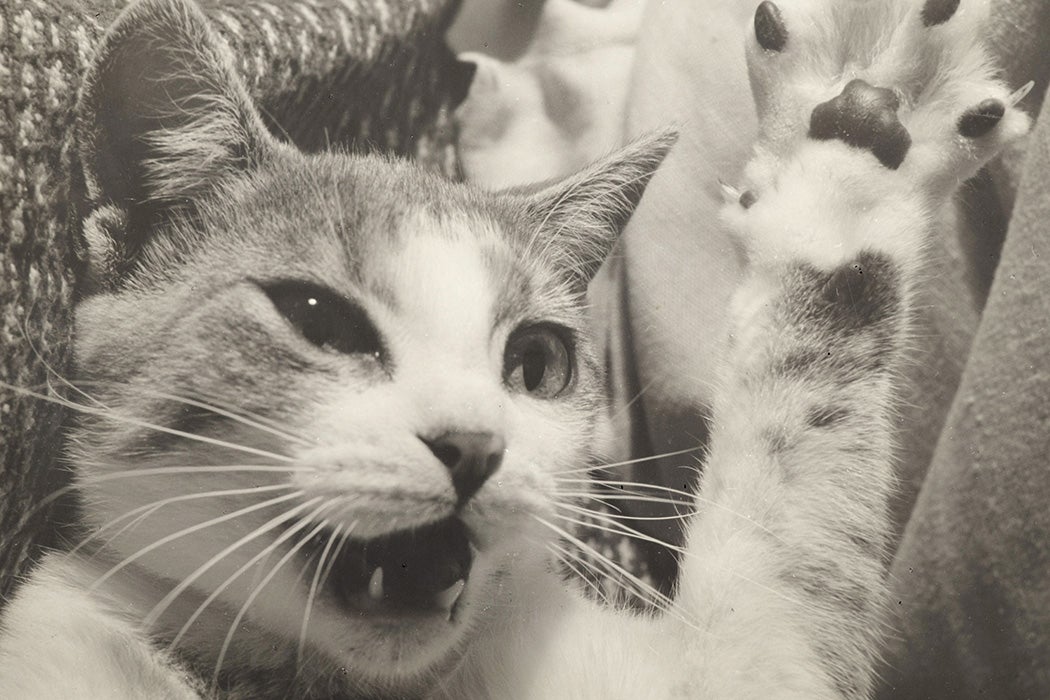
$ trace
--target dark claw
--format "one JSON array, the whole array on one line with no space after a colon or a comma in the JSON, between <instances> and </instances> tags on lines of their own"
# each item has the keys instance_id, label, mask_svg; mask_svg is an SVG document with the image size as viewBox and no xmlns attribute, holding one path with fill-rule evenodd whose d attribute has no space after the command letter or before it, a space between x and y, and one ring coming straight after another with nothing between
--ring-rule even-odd
<instances>
[{"instance_id":1,"label":"dark claw","mask_svg":"<svg viewBox=\"0 0 1050 700\"><path fill-rule=\"evenodd\" d=\"M984 100L963 114L958 123L958 130L961 135L968 138L977 138L985 135L995 127L1005 114L1005 105L998 99L989 98Z\"/></svg>"},{"instance_id":2,"label":"dark claw","mask_svg":"<svg viewBox=\"0 0 1050 700\"><path fill-rule=\"evenodd\" d=\"M748 190L741 194L738 201L741 207L748 210L757 200L757 196L752 191Z\"/></svg>"},{"instance_id":3,"label":"dark claw","mask_svg":"<svg viewBox=\"0 0 1050 700\"><path fill-rule=\"evenodd\" d=\"M757 8L754 19L755 32L757 41L762 48L771 51L779 52L784 49L788 37L788 33L778 6L769 0L764 0Z\"/></svg>"},{"instance_id":4,"label":"dark claw","mask_svg":"<svg viewBox=\"0 0 1050 700\"><path fill-rule=\"evenodd\" d=\"M921 14L922 20L926 27L930 27L938 25L948 21L955 13L960 3L960 0L927 0Z\"/></svg>"},{"instance_id":5,"label":"dark claw","mask_svg":"<svg viewBox=\"0 0 1050 700\"><path fill-rule=\"evenodd\" d=\"M874 87L862 80L856 79L848 83L840 95L815 107L811 115L809 137L819 140L839 139L851 146L871 151L884 166L891 169L897 169L903 161L910 147L911 141L909 134L897 116L899 101L895 93L888 89Z\"/></svg>"}]
</instances>

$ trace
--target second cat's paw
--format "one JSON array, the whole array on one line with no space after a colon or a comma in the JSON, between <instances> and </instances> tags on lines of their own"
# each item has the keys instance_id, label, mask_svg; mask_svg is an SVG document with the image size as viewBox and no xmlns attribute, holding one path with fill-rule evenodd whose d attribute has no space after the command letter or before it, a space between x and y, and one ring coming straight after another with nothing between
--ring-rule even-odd
<instances>
[{"instance_id":1,"label":"second cat's paw","mask_svg":"<svg viewBox=\"0 0 1050 700\"><path fill-rule=\"evenodd\" d=\"M759 138L741 186L733 191L725 216L753 257L805 258L823 267L834 267L868 249L886 252L906 262L918 260L929 218L963 180L971 176L1008 143L1027 132L1029 119L1015 107L1027 90L1012 93L997 79L980 39L988 0L783 0L779 3L766 0L758 6L747 42L749 73L759 118Z\"/></svg>"}]
</instances>

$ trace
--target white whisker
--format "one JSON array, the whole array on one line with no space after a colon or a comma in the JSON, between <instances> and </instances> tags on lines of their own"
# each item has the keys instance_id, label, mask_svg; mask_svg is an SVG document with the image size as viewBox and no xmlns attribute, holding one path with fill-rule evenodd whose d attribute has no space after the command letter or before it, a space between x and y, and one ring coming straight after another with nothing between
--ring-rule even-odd
<instances>
[{"instance_id":1,"label":"white whisker","mask_svg":"<svg viewBox=\"0 0 1050 700\"><path fill-rule=\"evenodd\" d=\"M556 479L560 482L583 484L594 484L616 490L611 493L601 493L599 498L610 500L622 500L627 501L634 500L654 502L666 502L677 507L687 507L689 503L698 503L715 508L728 513L747 522L768 535L782 542L778 535L749 516L739 512L717 501L703 497L700 493L693 494L688 492L664 486L634 482L614 481L591 479ZM667 500L630 491L626 487L648 489L678 495L688 499L688 503L686 501ZM700 509L694 509L692 513L699 513ZM568 495L574 492L563 492Z\"/></svg>"},{"instance_id":2,"label":"white whisker","mask_svg":"<svg viewBox=\"0 0 1050 700\"><path fill-rule=\"evenodd\" d=\"M318 586L318 590L323 589L344 547L349 540L353 530L357 527L358 521L355 520L348 526L346 530L341 536L322 574ZM335 519L340 519L345 512L353 504L349 504L332 516ZM305 667L307 659L304 653L303 663L298 668ZM321 653L315 650L312 656L317 656ZM311 686L317 679L316 678L311 681ZM309 686L305 695L309 695Z\"/></svg>"},{"instance_id":3,"label":"white whisker","mask_svg":"<svg viewBox=\"0 0 1050 700\"><path fill-rule=\"evenodd\" d=\"M566 504L558 504L559 507L583 513L597 520L600 519L615 527L610 527L596 523L590 523L562 514L554 514L554 516L569 523L582 527L599 530L610 533L629 537L661 546L680 554L685 554L685 549L640 532L628 526L611 519L606 516L570 506Z\"/></svg>"},{"instance_id":4,"label":"white whisker","mask_svg":"<svg viewBox=\"0 0 1050 700\"><path fill-rule=\"evenodd\" d=\"M298 524L282 533L271 544L253 556L211 592L183 624L178 632L169 644L168 649L173 650L207 607L213 602L235 581L249 569L276 550L279 546L309 524L311 518L305 518ZM322 511L327 506L323 506L314 512ZM311 503L315 503L319 499L314 499Z\"/></svg>"},{"instance_id":5,"label":"white whisker","mask_svg":"<svg viewBox=\"0 0 1050 700\"><path fill-rule=\"evenodd\" d=\"M575 560L591 572L596 580L601 583L603 598L609 600L605 589L616 585L623 593L634 597L645 605L666 612L670 608L652 599L653 588L647 583L639 579L634 580L625 576L618 570L620 567L592 547L588 546L581 551L571 553ZM583 553L589 553L594 561L589 560Z\"/></svg>"},{"instance_id":6,"label":"white whisker","mask_svg":"<svg viewBox=\"0 0 1050 700\"><path fill-rule=\"evenodd\" d=\"M28 329L28 325L29 319L28 314L20 328L27 344L33 354L42 365L48 374L48 379L47 383L49 390L51 390L50 377L53 376L64 385L78 394L88 401L103 409L107 408L104 404L72 383L64 377L46 360L31 339Z\"/></svg>"},{"instance_id":7,"label":"white whisker","mask_svg":"<svg viewBox=\"0 0 1050 700\"><path fill-rule=\"evenodd\" d=\"M148 628L153 625L176 598L212 567L242 546L281 524L296 517L299 513L320 501L322 497L315 497L273 518L246 535L224 548L187 576L176 586L169 591L153 608L144 619L144 625Z\"/></svg>"},{"instance_id":8,"label":"white whisker","mask_svg":"<svg viewBox=\"0 0 1050 700\"><path fill-rule=\"evenodd\" d=\"M656 496L649 496L628 491L605 493L590 491L577 491L558 489L553 494L574 499L589 499L619 511L620 509L614 507L613 502L622 501L631 502L633 501L664 504L679 508L685 508L689 505L678 500ZM695 512L690 508L690 513Z\"/></svg>"},{"instance_id":9,"label":"white whisker","mask_svg":"<svg viewBox=\"0 0 1050 700\"><path fill-rule=\"evenodd\" d=\"M230 625L229 630L223 643L218 656L211 686L217 688L220 672L233 637L252 603L285 564L318 533L327 525L327 521L321 523L306 535L279 560L257 586L253 589ZM301 524L306 526L314 516L316 518L317 511Z\"/></svg>"},{"instance_id":10,"label":"white whisker","mask_svg":"<svg viewBox=\"0 0 1050 700\"><path fill-rule=\"evenodd\" d=\"M616 529L612 529L592 523L583 522L563 515L554 514L559 518L573 524L605 531L615 534L624 535L663 546L684 557L693 558L698 555L682 547L675 546L653 537L649 536L621 523L610 520L609 524L614 525ZM708 561L706 564L720 569L739 579L756 586L782 599L804 608L811 607L800 600L796 599L724 566L718 566L713 562ZM596 513L587 513L593 517L600 517ZM592 552L594 548L589 548Z\"/></svg>"},{"instance_id":11,"label":"white whisker","mask_svg":"<svg viewBox=\"0 0 1050 700\"><path fill-rule=\"evenodd\" d=\"M329 536L318 560L308 594L297 649L296 672L298 673L302 665L309 622L314 602L319 586L321 577L329 554L340 535L343 526L341 522Z\"/></svg>"},{"instance_id":12,"label":"white whisker","mask_svg":"<svg viewBox=\"0 0 1050 700\"><path fill-rule=\"evenodd\" d=\"M570 478L554 477L558 483L577 484L582 484L607 487L615 492L620 492L625 488L640 489L649 489L677 495L689 501L693 500L697 495L687 491L661 485L630 481L610 480L595 478Z\"/></svg>"},{"instance_id":13,"label":"white whisker","mask_svg":"<svg viewBox=\"0 0 1050 700\"><path fill-rule=\"evenodd\" d=\"M582 551L589 552L595 557L595 561L633 584L646 593L639 596L661 611L674 616L688 626L698 629L695 623L691 622L678 611L673 600L650 585L646 583L620 565L612 561L563 528L556 525L538 516L534 515L535 520L576 546Z\"/></svg>"},{"instance_id":14,"label":"white whisker","mask_svg":"<svg viewBox=\"0 0 1050 700\"><path fill-rule=\"evenodd\" d=\"M280 490L287 490L293 488L290 484L271 485L211 491L202 493L184 494L151 502L127 512L103 525L68 552L69 556L75 554L84 546L104 531L128 518L135 518L108 538L101 546L104 547L132 527L139 523L164 506L175 503L206 498L237 495L254 494ZM133 517L141 513L138 518Z\"/></svg>"},{"instance_id":15,"label":"white whisker","mask_svg":"<svg viewBox=\"0 0 1050 700\"><path fill-rule=\"evenodd\" d=\"M248 506L218 517L210 519L166 536L139 550L134 554L127 557L104 574L89 587L89 592L93 592L114 574L143 556L170 542L203 529L232 520L252 512L303 496L305 492L298 490L291 493Z\"/></svg>"},{"instance_id":16,"label":"white whisker","mask_svg":"<svg viewBox=\"0 0 1050 700\"><path fill-rule=\"evenodd\" d=\"M593 567L590 563L574 555L567 550L554 543L548 543L547 546L565 566L569 569L586 585L592 589L599 598L608 604L609 600L606 594L596 582L593 577L581 572L572 562L577 561L582 565L586 567ZM596 572L599 579L603 577L601 572Z\"/></svg>"},{"instance_id":17,"label":"white whisker","mask_svg":"<svg viewBox=\"0 0 1050 700\"><path fill-rule=\"evenodd\" d=\"M586 467L576 468L565 470L559 470L552 473L556 475L588 473L648 462L700 451L701 447L690 448L616 462L593 465Z\"/></svg>"},{"instance_id":18,"label":"white whisker","mask_svg":"<svg viewBox=\"0 0 1050 700\"><path fill-rule=\"evenodd\" d=\"M186 465L122 470L87 476L77 477L76 483L55 490L36 503L33 508L23 515L20 522L25 523L41 510L63 496L76 491L87 485L95 484L117 479L164 475L232 472L264 472L285 473L308 472L314 470L309 467L284 467L265 465L241 465L205 466Z\"/></svg>"},{"instance_id":19,"label":"white whisker","mask_svg":"<svg viewBox=\"0 0 1050 700\"><path fill-rule=\"evenodd\" d=\"M154 398L158 398L203 409L211 413L228 418L234 421L306 447L310 444L307 440L280 429L275 426L264 423L259 419L244 413L238 413L229 406L221 406L213 400L205 401L161 391L126 385L120 387L131 393ZM90 386L97 383L87 381L80 384Z\"/></svg>"},{"instance_id":20,"label":"white whisker","mask_svg":"<svg viewBox=\"0 0 1050 700\"><path fill-rule=\"evenodd\" d=\"M323 588L326 583L333 568L336 562L339 558L343 550L358 522L355 519L347 528L341 537L330 560L321 577L319 587ZM345 510L336 515L341 518Z\"/></svg>"},{"instance_id":21,"label":"white whisker","mask_svg":"<svg viewBox=\"0 0 1050 700\"><path fill-rule=\"evenodd\" d=\"M633 516L620 513L605 513L578 506L572 505L568 503L559 502L554 505L558 507L570 508L577 512L590 515L607 517L618 521L622 520L631 521L658 521L687 520L695 513L678 513L673 515L661 516ZM625 496L624 500L628 500Z\"/></svg>"},{"instance_id":22,"label":"white whisker","mask_svg":"<svg viewBox=\"0 0 1050 700\"><path fill-rule=\"evenodd\" d=\"M619 406L615 412L611 413L609 417L614 420L622 415L629 410L631 406L643 397L645 393L655 385L657 381L666 377L668 373L656 373L644 386L640 388L638 392L621 406Z\"/></svg>"},{"instance_id":23,"label":"white whisker","mask_svg":"<svg viewBox=\"0 0 1050 700\"><path fill-rule=\"evenodd\" d=\"M39 399L69 408L83 414L99 416L122 423L166 434L173 435L202 443L264 457L278 461L293 462L291 457L261 449L195 434L120 415L110 410L86 406L64 398L44 395L38 392L14 386L0 381L0 387L9 389L21 395Z\"/></svg>"}]
</instances>

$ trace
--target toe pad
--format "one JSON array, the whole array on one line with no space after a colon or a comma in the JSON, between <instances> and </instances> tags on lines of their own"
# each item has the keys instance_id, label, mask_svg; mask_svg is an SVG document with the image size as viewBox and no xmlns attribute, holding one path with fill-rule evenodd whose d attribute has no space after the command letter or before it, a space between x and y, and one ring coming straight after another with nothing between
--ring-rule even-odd
<instances>
[{"instance_id":1,"label":"toe pad","mask_svg":"<svg viewBox=\"0 0 1050 700\"><path fill-rule=\"evenodd\" d=\"M783 50L787 42L788 34L782 15L778 6L769 0L765 0L757 8L754 19L754 26L757 43L764 49L768 51L779 52Z\"/></svg>"}]
</instances>

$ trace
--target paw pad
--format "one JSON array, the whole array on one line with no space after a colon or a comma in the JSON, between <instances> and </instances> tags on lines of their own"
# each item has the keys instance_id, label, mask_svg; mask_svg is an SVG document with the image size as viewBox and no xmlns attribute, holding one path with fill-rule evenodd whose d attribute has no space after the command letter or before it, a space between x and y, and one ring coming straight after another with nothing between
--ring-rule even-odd
<instances>
[{"instance_id":1,"label":"paw pad","mask_svg":"<svg viewBox=\"0 0 1050 700\"><path fill-rule=\"evenodd\" d=\"M1005 114L1005 105L998 99L986 99L963 114L958 123L958 130L961 135L968 138L977 138L985 135L998 124Z\"/></svg>"},{"instance_id":2,"label":"paw pad","mask_svg":"<svg viewBox=\"0 0 1050 700\"><path fill-rule=\"evenodd\" d=\"M755 34L758 44L764 49L776 52L782 51L786 45L788 34L782 15L778 6L769 0L764 0L757 8L754 19Z\"/></svg>"},{"instance_id":3,"label":"paw pad","mask_svg":"<svg viewBox=\"0 0 1050 700\"><path fill-rule=\"evenodd\" d=\"M840 95L817 106L811 114L809 136L818 140L839 139L851 146L870 151L887 168L896 169L901 165L911 145L911 137L898 118L899 99L893 91L872 86L860 79L856 79L847 84Z\"/></svg>"},{"instance_id":4,"label":"paw pad","mask_svg":"<svg viewBox=\"0 0 1050 700\"><path fill-rule=\"evenodd\" d=\"M930 27L938 25L948 21L954 14L960 5L960 0L927 0L921 13L923 23L926 27Z\"/></svg>"}]
</instances>

